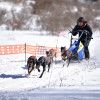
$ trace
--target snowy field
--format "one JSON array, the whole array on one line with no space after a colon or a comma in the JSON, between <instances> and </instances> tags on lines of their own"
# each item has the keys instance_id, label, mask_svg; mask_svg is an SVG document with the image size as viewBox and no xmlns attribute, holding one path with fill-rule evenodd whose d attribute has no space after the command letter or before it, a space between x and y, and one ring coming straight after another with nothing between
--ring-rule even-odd
<instances>
[{"instance_id":1,"label":"snowy field","mask_svg":"<svg viewBox=\"0 0 100 100\"><path fill-rule=\"evenodd\" d=\"M49 74L46 70L42 78L38 78L40 74L37 70L33 71L29 77L27 74L27 69L26 64L24 60L24 54L22 54L0 55L0 96L1 100L6 100L7 98L14 100L20 100L20 98L24 100L32 100L33 96L35 100L52 100L50 99L60 100L63 98L63 100L100 100L100 57L99 59L100 52L99 54L100 48L100 35L98 31L94 34L93 38L94 38L91 42L89 47L90 51L91 57L89 61L84 60L80 63L76 62L70 64L68 68L66 65L63 67L63 63L57 57L56 62L57 63L53 63L50 69L50 70ZM48 45L52 47L57 46L59 47L64 46L68 47L69 45L70 35L62 36L57 36L59 37L53 36L53 37L48 35L46 36L42 34L43 35L33 35L30 31L30 34L23 32L19 32L18 34L14 34L17 32L4 32L4 31L0 33L0 45L11 44L21 44L26 43L36 45L36 44L44 46L48 46ZM53 95L52 98L46 99L52 95ZM28 57L31 54L27 54ZM84 95L83 99L81 96ZM37 96L39 95L40 97ZM16 98L18 97L19 99Z\"/></svg>"}]
</instances>

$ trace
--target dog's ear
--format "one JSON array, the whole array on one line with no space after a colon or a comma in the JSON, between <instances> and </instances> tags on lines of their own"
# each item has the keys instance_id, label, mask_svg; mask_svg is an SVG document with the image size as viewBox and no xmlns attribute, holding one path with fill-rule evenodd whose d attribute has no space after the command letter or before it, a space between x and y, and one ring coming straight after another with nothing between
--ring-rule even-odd
<instances>
[{"instance_id":1,"label":"dog's ear","mask_svg":"<svg viewBox=\"0 0 100 100\"><path fill-rule=\"evenodd\" d=\"M61 47L61 52L65 51L66 49L66 47Z\"/></svg>"},{"instance_id":2,"label":"dog's ear","mask_svg":"<svg viewBox=\"0 0 100 100\"><path fill-rule=\"evenodd\" d=\"M47 56L49 53L49 51L46 51Z\"/></svg>"}]
</instances>

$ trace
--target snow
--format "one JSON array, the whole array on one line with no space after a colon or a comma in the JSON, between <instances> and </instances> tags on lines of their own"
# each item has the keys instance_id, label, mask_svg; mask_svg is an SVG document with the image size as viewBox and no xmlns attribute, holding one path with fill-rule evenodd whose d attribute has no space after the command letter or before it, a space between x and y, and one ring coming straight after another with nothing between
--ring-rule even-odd
<instances>
[{"instance_id":1,"label":"snow","mask_svg":"<svg viewBox=\"0 0 100 100\"><path fill-rule=\"evenodd\" d=\"M39 19L39 16L37 15L32 15L31 13L34 9L32 7L33 4L34 6L35 2L34 0L25 0L27 1L23 1L20 3L15 3L8 1L4 1L0 2L0 8L2 12L6 12L5 13L2 20L6 21L4 23L0 25L0 30L12 30L12 27L10 23L9 24L9 20L11 23L14 16L18 21L20 15L25 16L27 15L22 15L22 13L25 14L27 13L28 16L26 16L31 18L27 18L29 19L25 21L25 25L22 25L23 30L24 29L33 30L40 30L41 28L41 26L36 24L37 19ZM12 15L14 14L17 16ZM25 20L25 18L22 19Z\"/></svg>"},{"instance_id":2,"label":"snow","mask_svg":"<svg viewBox=\"0 0 100 100\"><path fill-rule=\"evenodd\" d=\"M95 19L95 20L100 21L100 16L97 16Z\"/></svg>"},{"instance_id":3,"label":"snow","mask_svg":"<svg viewBox=\"0 0 100 100\"><path fill-rule=\"evenodd\" d=\"M0 99L3 100L7 100L5 99L12 100L23 100L32 100L34 97L34 100L45 100L43 99L49 100L53 99L54 100L82 100L99 100L100 98L100 56L99 58L100 52L100 42L100 31L96 30L98 31L94 32L93 41L92 39L89 48L91 57L89 61L84 60L79 63L80 62L71 62L68 68L66 64L63 68L63 62L61 62L61 58L60 57L56 58L56 63L53 63L50 69L50 72L48 73L46 68L46 70L42 78L39 78L40 73L36 70L32 71L31 75L27 75L27 68L25 60L25 54L16 54L4 55L0 55ZM70 34L66 34L69 32L65 31L61 32L59 36L53 36L49 35L49 32L41 31L0 31L0 45L7 45L26 44L42 46L57 47L66 46L66 48L68 48L70 43ZM23 7L21 6L23 5L15 5L11 3L6 2L2 2L1 4L0 2L0 8L3 9L7 10L8 12L12 9L14 9L17 13L21 11ZM2 30L6 30L7 26L3 24L0 28ZM35 3L36 2L30 0L26 3L28 4L31 2ZM34 21L36 20L30 19L34 22L31 26L31 27L35 26ZM75 7L73 12L77 12L77 10ZM96 21L100 19L99 15L96 19ZM27 58L28 57L32 54L27 54ZM37 55L38 58L41 55ZM42 66L41 69L42 71Z\"/></svg>"},{"instance_id":4,"label":"snow","mask_svg":"<svg viewBox=\"0 0 100 100\"><path fill-rule=\"evenodd\" d=\"M5 10L10 11L12 7L11 8L12 3L5 2L1 2L3 3L0 3L0 8L3 9L7 9Z\"/></svg>"},{"instance_id":5,"label":"snow","mask_svg":"<svg viewBox=\"0 0 100 100\"><path fill-rule=\"evenodd\" d=\"M5 45L8 44L26 44L24 43L33 45L37 46L36 45L44 46L53 47L59 46L57 47L66 46L66 43L67 41L67 44L69 44L70 40L69 42L69 38L68 40L65 39L71 36L66 37L54 36L50 36L48 32L43 31L39 32L41 31L12 31L14 32L10 31L2 31L0 35L1 35L0 40L0 44L4 45L5 43ZM23 37L23 39L19 38L22 37ZM46 35L46 36L43 35L47 34ZM68 45L67 45L68 48L69 45ZM39 38L39 42L38 40Z\"/></svg>"},{"instance_id":6,"label":"snow","mask_svg":"<svg viewBox=\"0 0 100 100\"><path fill-rule=\"evenodd\" d=\"M45 76L43 80L38 78L39 75L38 75L39 73L37 71L35 72L37 76L36 75L33 81L33 75L32 78L29 78L25 75L27 75L26 63L24 62L25 58L25 55L23 54L18 54L14 55L10 54L12 55L1 55L0 60L0 65L1 63L0 70L1 68L0 75L0 83L1 87L0 85L0 90L4 91L8 90L12 91L17 90L28 89L34 87L32 88L41 87L43 84L43 86L47 84L48 84L48 77L46 77L47 78L45 82ZM37 35L38 34L34 31L35 32L23 31L1 31L0 38L0 44L3 45L10 44L8 45L17 44L23 44L25 43L33 45L48 46L48 45L52 47L56 47L56 45L61 46L60 41L61 43L61 40L64 44L66 42L64 37L61 37L61 38L59 37L46 35L46 36L42 34L43 35L38 35L43 32L41 32ZM42 80L41 85L40 87L39 79L40 80ZM33 70L33 74L34 76L34 71ZM13 83L13 85L10 84ZM25 82L25 85L23 85L24 84ZM63 42L62 39L63 38ZM23 86L22 88L22 84ZM20 62L21 61L23 62ZM49 76L50 78L50 75ZM34 85L33 83L34 82ZM16 88L17 87L19 88Z\"/></svg>"},{"instance_id":7,"label":"snow","mask_svg":"<svg viewBox=\"0 0 100 100\"><path fill-rule=\"evenodd\" d=\"M22 11L20 10L23 8L21 4L19 5L14 4L9 2L1 2L0 4L0 8L3 9L5 9L7 11L11 11L12 9L16 10L16 12Z\"/></svg>"},{"instance_id":8,"label":"snow","mask_svg":"<svg viewBox=\"0 0 100 100\"><path fill-rule=\"evenodd\" d=\"M18 54L4 55L0 55L0 91L15 91L32 89L45 87L46 88L62 88L71 89L90 90L100 90L100 78L99 80L100 74L100 67L99 69L100 61L99 54L100 48L96 48L99 47L99 43L100 39L95 35L93 40L91 42L90 47L90 51L92 51L91 57L92 58L88 61L83 60L82 62L78 63L72 63L68 66L70 67L64 66L63 68L62 63L59 63L59 61L55 61L58 63L53 63L52 65L49 74L46 69L42 79L38 78L40 74L37 70L34 70L29 77L27 74L27 69L25 59L25 55L23 54ZM15 31L9 32L10 31L4 32L6 31L1 31L0 38L0 45L11 44L19 44L26 43L34 45L36 44L44 46L49 46L53 47L57 45L58 47L66 45L68 48L69 44L67 41L71 40L69 35L65 37L61 36L57 36L41 35L32 34L32 32L27 32L19 31L19 33ZM30 56L30 54L26 54L29 56ZM96 49L96 53L95 51Z\"/></svg>"}]
</instances>

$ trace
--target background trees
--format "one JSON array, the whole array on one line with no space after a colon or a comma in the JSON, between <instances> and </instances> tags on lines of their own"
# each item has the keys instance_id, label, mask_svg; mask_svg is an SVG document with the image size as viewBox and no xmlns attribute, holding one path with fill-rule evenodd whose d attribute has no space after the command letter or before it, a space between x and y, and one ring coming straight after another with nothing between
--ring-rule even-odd
<instances>
[{"instance_id":1,"label":"background trees","mask_svg":"<svg viewBox=\"0 0 100 100\"><path fill-rule=\"evenodd\" d=\"M0 7L0 25L4 24L7 25L8 29L15 30L39 30L41 29L51 31L52 34L58 34L59 31L65 30L69 28L74 26L76 23L77 18L81 16L84 16L94 29L99 28L100 28L100 19L99 21L100 13L100 1L98 0L1 0L0 4L1 3L3 2L10 3L12 6L11 10L7 11L6 9L1 9ZM19 6L20 10L18 11L16 10Z\"/></svg>"}]
</instances>

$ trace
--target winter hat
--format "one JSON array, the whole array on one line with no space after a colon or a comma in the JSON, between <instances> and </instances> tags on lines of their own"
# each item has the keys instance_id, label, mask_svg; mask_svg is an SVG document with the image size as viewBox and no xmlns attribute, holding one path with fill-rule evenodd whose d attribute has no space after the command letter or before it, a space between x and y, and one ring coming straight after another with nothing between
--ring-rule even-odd
<instances>
[{"instance_id":1,"label":"winter hat","mask_svg":"<svg viewBox=\"0 0 100 100\"><path fill-rule=\"evenodd\" d=\"M77 20L77 22L84 22L84 20L85 22L84 17L79 17Z\"/></svg>"}]
</instances>

